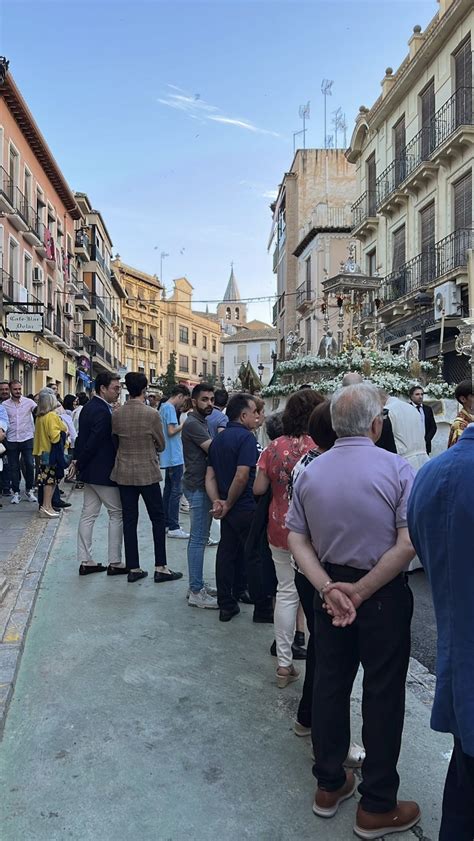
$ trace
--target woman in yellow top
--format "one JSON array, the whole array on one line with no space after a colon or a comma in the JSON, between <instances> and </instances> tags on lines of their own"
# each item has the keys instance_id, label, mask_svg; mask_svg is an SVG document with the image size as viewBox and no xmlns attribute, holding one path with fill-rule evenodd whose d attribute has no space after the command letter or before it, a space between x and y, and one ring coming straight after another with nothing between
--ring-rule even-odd
<instances>
[{"instance_id":1,"label":"woman in yellow top","mask_svg":"<svg viewBox=\"0 0 474 841\"><path fill-rule=\"evenodd\" d=\"M37 408L33 449L33 455L38 456L40 463L38 478L38 485L43 487L43 504L39 510L39 516L45 518L56 518L60 515L55 512L52 506L52 499L54 487L58 480L56 466L49 463L53 444L58 444L62 432L67 433L67 427L55 411L58 402L53 392L42 391L39 396Z\"/></svg>"}]
</instances>

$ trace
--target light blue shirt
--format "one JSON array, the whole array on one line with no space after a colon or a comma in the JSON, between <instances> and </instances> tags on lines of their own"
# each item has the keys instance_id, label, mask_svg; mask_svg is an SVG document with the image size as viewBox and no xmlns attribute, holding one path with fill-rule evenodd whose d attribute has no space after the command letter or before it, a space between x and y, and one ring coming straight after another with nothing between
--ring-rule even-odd
<instances>
[{"instance_id":1,"label":"light blue shirt","mask_svg":"<svg viewBox=\"0 0 474 841\"><path fill-rule=\"evenodd\" d=\"M179 425L175 408L171 402L167 401L161 405L159 412L162 422L165 441L165 449L160 454L160 466L164 468L178 466L184 464L183 450L181 438L181 432L173 436L168 436L168 424Z\"/></svg>"},{"instance_id":2,"label":"light blue shirt","mask_svg":"<svg viewBox=\"0 0 474 841\"><path fill-rule=\"evenodd\" d=\"M9 422L7 412L5 408L0 404L0 426L6 433L9 427Z\"/></svg>"},{"instance_id":3,"label":"light blue shirt","mask_svg":"<svg viewBox=\"0 0 474 841\"><path fill-rule=\"evenodd\" d=\"M218 433L218 431L223 429L227 426L228 422L228 417L222 411L215 407L214 407L211 413L207 418L207 424L211 438L214 439Z\"/></svg>"}]
</instances>

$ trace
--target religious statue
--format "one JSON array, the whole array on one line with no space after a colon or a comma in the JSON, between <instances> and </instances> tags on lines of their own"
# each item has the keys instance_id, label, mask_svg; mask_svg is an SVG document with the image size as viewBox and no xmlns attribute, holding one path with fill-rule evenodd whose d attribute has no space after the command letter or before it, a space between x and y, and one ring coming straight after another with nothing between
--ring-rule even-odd
<instances>
[{"instance_id":1,"label":"religious statue","mask_svg":"<svg viewBox=\"0 0 474 841\"><path fill-rule=\"evenodd\" d=\"M332 358L336 356L338 350L337 343L333 336L332 331L328 331L321 340L318 351L318 356L325 359L328 358Z\"/></svg>"},{"instance_id":2,"label":"religious statue","mask_svg":"<svg viewBox=\"0 0 474 841\"><path fill-rule=\"evenodd\" d=\"M417 340L413 338L411 334L408 334L405 342L402 348L402 354L406 360L410 362L419 360L419 344Z\"/></svg>"},{"instance_id":3,"label":"religious statue","mask_svg":"<svg viewBox=\"0 0 474 841\"><path fill-rule=\"evenodd\" d=\"M258 375L249 361L246 363L242 363L239 370L238 377L241 382L243 391L253 394L262 389L262 383Z\"/></svg>"}]
</instances>

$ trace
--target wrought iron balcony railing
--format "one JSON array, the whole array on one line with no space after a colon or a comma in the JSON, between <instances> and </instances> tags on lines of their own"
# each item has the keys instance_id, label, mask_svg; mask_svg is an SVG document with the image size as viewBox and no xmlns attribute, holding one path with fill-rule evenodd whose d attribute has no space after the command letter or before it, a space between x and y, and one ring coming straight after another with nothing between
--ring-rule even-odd
<instances>
[{"instance_id":1,"label":"wrought iron balcony railing","mask_svg":"<svg viewBox=\"0 0 474 841\"><path fill-rule=\"evenodd\" d=\"M352 229L356 228L369 218L376 217L376 210L377 204L376 195L376 191L371 190L363 193L357 201L352 206Z\"/></svg>"},{"instance_id":2,"label":"wrought iron balcony railing","mask_svg":"<svg viewBox=\"0 0 474 841\"><path fill-rule=\"evenodd\" d=\"M312 301L314 296L311 288L311 284L305 281L296 289L296 308L302 307L301 306Z\"/></svg>"}]
</instances>

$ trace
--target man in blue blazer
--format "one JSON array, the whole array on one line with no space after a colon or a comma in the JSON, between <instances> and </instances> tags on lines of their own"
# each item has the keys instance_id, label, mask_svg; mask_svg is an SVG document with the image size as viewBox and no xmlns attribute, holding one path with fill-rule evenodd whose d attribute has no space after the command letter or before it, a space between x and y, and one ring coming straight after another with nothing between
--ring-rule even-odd
<instances>
[{"instance_id":1,"label":"man in blue blazer","mask_svg":"<svg viewBox=\"0 0 474 841\"><path fill-rule=\"evenodd\" d=\"M84 486L83 508L81 514L78 532L78 543L79 575L85 575L106 570L109 575L125 574L127 570L122 563L122 543L123 535L121 503L118 486L109 478L115 462L116 452L112 436L112 406L119 398L121 387L118 375L102 371L95 380L95 396L83 407L79 417L79 432L75 444L75 459L72 472L77 471ZM92 549L92 539L94 525L103 504L106 508L109 518L108 541L108 567L96 562L93 558Z\"/></svg>"},{"instance_id":2,"label":"man in blue blazer","mask_svg":"<svg viewBox=\"0 0 474 841\"><path fill-rule=\"evenodd\" d=\"M437 657L437 682L431 724L434 730L454 735L454 749L445 784L439 841L471 841L474 837L474 645L473 640L474 584L472 543L474 532L474 424L469 424L456 445L423 466L417 475L408 504L408 523L411 540L426 571L431 586L438 630Z\"/></svg>"}]
</instances>

